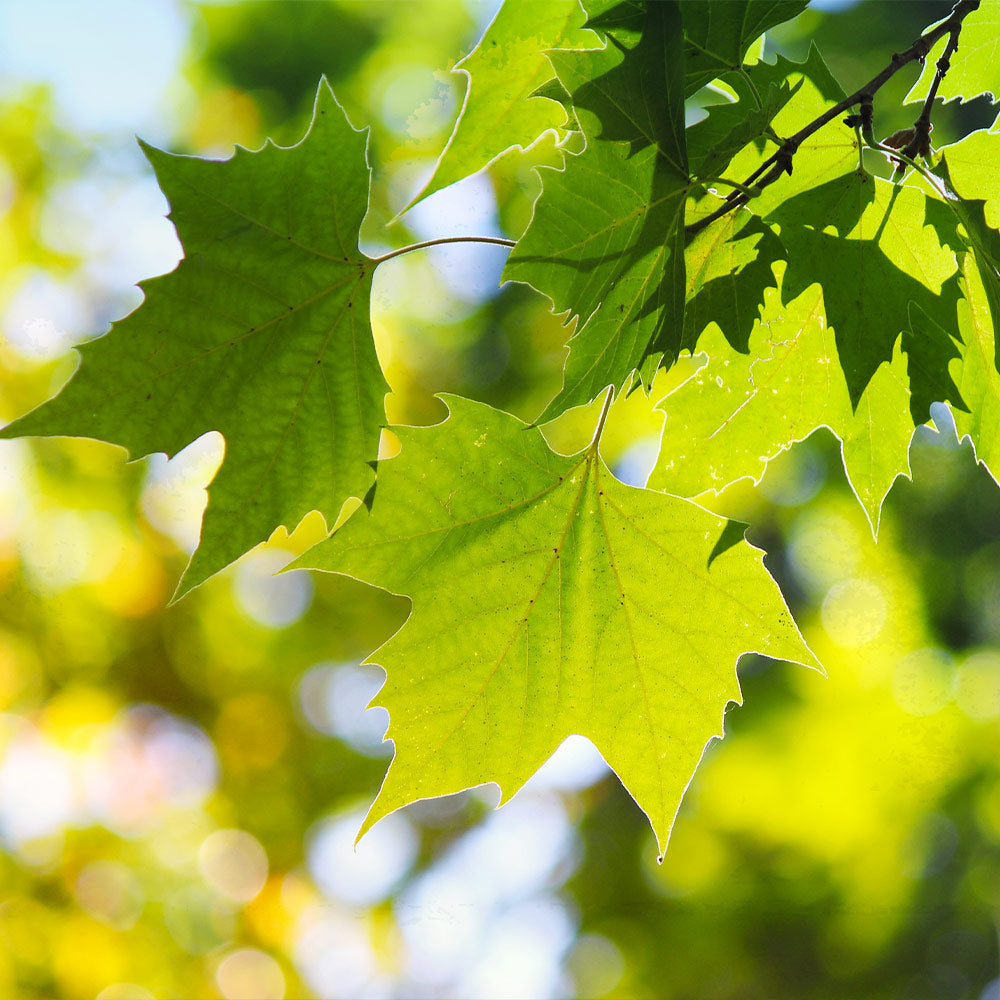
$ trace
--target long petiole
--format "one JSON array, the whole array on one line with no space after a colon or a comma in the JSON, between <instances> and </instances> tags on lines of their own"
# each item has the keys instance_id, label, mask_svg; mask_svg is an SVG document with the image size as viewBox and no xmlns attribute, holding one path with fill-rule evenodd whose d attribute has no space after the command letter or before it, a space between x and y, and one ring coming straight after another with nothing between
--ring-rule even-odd
<instances>
[{"instance_id":1,"label":"long petiole","mask_svg":"<svg viewBox=\"0 0 1000 1000\"><path fill-rule=\"evenodd\" d=\"M373 258L374 262L378 264L414 251L441 245L461 243L475 243L504 246L502 247L512 248L516 245L516 241L499 237L475 236L455 236L438 238L409 245L389 252L377 258Z\"/></svg>"}]
</instances>

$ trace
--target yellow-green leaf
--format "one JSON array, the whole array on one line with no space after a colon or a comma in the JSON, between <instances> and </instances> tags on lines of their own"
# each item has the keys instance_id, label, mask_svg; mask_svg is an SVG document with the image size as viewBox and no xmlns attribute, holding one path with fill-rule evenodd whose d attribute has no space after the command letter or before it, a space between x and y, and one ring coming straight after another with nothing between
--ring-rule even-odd
<instances>
[{"instance_id":1,"label":"yellow-green leaf","mask_svg":"<svg viewBox=\"0 0 1000 1000\"><path fill-rule=\"evenodd\" d=\"M817 667L757 549L732 537L725 520L679 498L627 486L615 479L593 448L570 458L551 452L539 430L485 405L449 395L450 418L431 428L399 428L402 455L381 464L371 512L361 508L336 534L300 559L298 565L347 574L413 600L410 619L372 658L389 676L376 702L388 709L397 754L362 829L410 802L493 781L507 801L569 734L590 738L652 822L660 849L664 849L677 808L708 741L721 734L725 706L741 698L735 667L740 655L752 651Z\"/></svg>"}]
</instances>

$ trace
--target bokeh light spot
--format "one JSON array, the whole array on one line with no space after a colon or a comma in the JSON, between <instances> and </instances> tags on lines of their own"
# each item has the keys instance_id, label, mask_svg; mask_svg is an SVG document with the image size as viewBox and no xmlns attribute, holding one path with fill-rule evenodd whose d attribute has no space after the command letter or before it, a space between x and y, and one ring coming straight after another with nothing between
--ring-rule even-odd
<instances>
[{"instance_id":1,"label":"bokeh light spot","mask_svg":"<svg viewBox=\"0 0 1000 1000\"><path fill-rule=\"evenodd\" d=\"M255 898L265 885L268 873L268 859L263 847L250 833L237 829L218 830L206 837L198 851L198 866L205 880L226 899L236 903L246 903Z\"/></svg>"},{"instance_id":2,"label":"bokeh light spot","mask_svg":"<svg viewBox=\"0 0 1000 1000\"><path fill-rule=\"evenodd\" d=\"M853 574L860 558L861 553L857 530L845 518L832 514L810 511L798 519L792 527L789 549L790 560L798 578L806 585L820 591Z\"/></svg>"},{"instance_id":3,"label":"bokeh light spot","mask_svg":"<svg viewBox=\"0 0 1000 1000\"><path fill-rule=\"evenodd\" d=\"M146 518L153 527L173 540L182 551L191 554L199 542L202 518L208 499L206 488L220 467L224 456L224 439L218 432L212 431L201 436L168 460L164 454L157 453L149 457L146 478L141 498L141 507Z\"/></svg>"},{"instance_id":4,"label":"bokeh light spot","mask_svg":"<svg viewBox=\"0 0 1000 1000\"><path fill-rule=\"evenodd\" d=\"M294 557L293 553L279 549L263 549L249 554L237 565L234 583L234 594L237 605L247 618L258 624L273 628L284 628L299 620L308 608L312 600L313 586L311 578L305 571L295 570L275 576Z\"/></svg>"},{"instance_id":5,"label":"bokeh light spot","mask_svg":"<svg viewBox=\"0 0 1000 1000\"><path fill-rule=\"evenodd\" d=\"M366 708L385 681L385 672L376 666L325 662L316 665L306 672L299 684L299 698L303 713L312 726L321 732L341 739L359 753L375 757L384 757L392 754L392 744L383 740L389 721L388 712L381 707Z\"/></svg>"},{"instance_id":6,"label":"bokeh light spot","mask_svg":"<svg viewBox=\"0 0 1000 1000\"><path fill-rule=\"evenodd\" d=\"M938 711L950 701L954 671L954 660L947 651L936 648L927 648L910 652L898 662L893 673L892 690L896 702L903 711L916 716L928 716Z\"/></svg>"},{"instance_id":7,"label":"bokeh light spot","mask_svg":"<svg viewBox=\"0 0 1000 1000\"><path fill-rule=\"evenodd\" d=\"M979 721L989 721L1000 717L1000 653L992 650L984 650L967 657L955 672L954 691L955 700L964 714L970 718Z\"/></svg>"},{"instance_id":8,"label":"bokeh light spot","mask_svg":"<svg viewBox=\"0 0 1000 1000\"><path fill-rule=\"evenodd\" d=\"M160 821L168 807L189 807L201 804L215 786L218 775L218 764L212 742L197 726L150 705L137 705L121 713L112 726L103 753L89 763L86 777L88 798L95 814L111 829L129 834L146 829Z\"/></svg>"},{"instance_id":9,"label":"bokeh light spot","mask_svg":"<svg viewBox=\"0 0 1000 1000\"><path fill-rule=\"evenodd\" d=\"M568 966L576 987L575 995L583 1000L587 998L598 998L610 992L617 985L625 971L625 961L620 949L609 938L596 934L584 934L577 940L569 957Z\"/></svg>"},{"instance_id":10,"label":"bokeh light spot","mask_svg":"<svg viewBox=\"0 0 1000 1000\"><path fill-rule=\"evenodd\" d=\"M345 913L328 906L316 906L304 912L300 921L294 947L295 961L301 976L316 995L333 1000L379 995L371 988L377 965L369 934L361 920L349 913Z\"/></svg>"},{"instance_id":11,"label":"bokeh light spot","mask_svg":"<svg viewBox=\"0 0 1000 1000\"><path fill-rule=\"evenodd\" d=\"M117 983L104 987L94 1000L156 1000L155 995L142 986L132 983Z\"/></svg>"},{"instance_id":12,"label":"bokeh light spot","mask_svg":"<svg viewBox=\"0 0 1000 1000\"><path fill-rule=\"evenodd\" d=\"M531 1000L558 995L561 976L561 957L571 943L576 929L564 905L552 896L547 894L540 897L522 901L513 905L494 920L480 952L458 983L458 994L488 1000Z\"/></svg>"},{"instance_id":13,"label":"bokeh light spot","mask_svg":"<svg viewBox=\"0 0 1000 1000\"><path fill-rule=\"evenodd\" d=\"M216 974L216 981L220 991L227 1000L283 1000L286 986L284 975L279 964L269 955L257 949L242 948L228 954L219 964Z\"/></svg>"},{"instance_id":14,"label":"bokeh light spot","mask_svg":"<svg viewBox=\"0 0 1000 1000\"><path fill-rule=\"evenodd\" d=\"M370 905L384 899L409 869L415 859L418 844L416 835L409 820L399 813L391 814L375 825L355 847L355 839L364 817L362 809L321 821L310 838L307 853L308 869L320 890L332 900L340 900L356 905Z\"/></svg>"},{"instance_id":15,"label":"bokeh light spot","mask_svg":"<svg viewBox=\"0 0 1000 1000\"><path fill-rule=\"evenodd\" d=\"M859 578L852 578L835 583L828 592L821 609L822 622L830 638L843 647L850 648L861 646L873 640L881 631L886 615L886 603L881 586L873 581Z\"/></svg>"},{"instance_id":16,"label":"bokeh light spot","mask_svg":"<svg viewBox=\"0 0 1000 1000\"><path fill-rule=\"evenodd\" d=\"M75 895L81 907L97 919L121 930L133 927L145 907L145 895L138 877L127 865L116 861L98 861L85 866L77 877L74 887Z\"/></svg>"}]
</instances>

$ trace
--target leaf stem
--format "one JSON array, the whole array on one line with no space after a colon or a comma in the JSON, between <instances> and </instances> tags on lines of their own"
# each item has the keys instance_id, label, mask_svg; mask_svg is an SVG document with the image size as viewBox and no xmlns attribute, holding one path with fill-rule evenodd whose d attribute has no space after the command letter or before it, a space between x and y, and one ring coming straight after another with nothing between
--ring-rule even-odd
<instances>
[{"instance_id":1,"label":"leaf stem","mask_svg":"<svg viewBox=\"0 0 1000 1000\"><path fill-rule=\"evenodd\" d=\"M763 106L760 94L752 78L745 67L742 63L739 68L739 72L741 76L746 83L754 100L758 111L763 111Z\"/></svg>"},{"instance_id":2,"label":"leaf stem","mask_svg":"<svg viewBox=\"0 0 1000 1000\"><path fill-rule=\"evenodd\" d=\"M612 386L607 390L607 394L593 438L588 449L592 453L596 454L610 408L611 403L614 397L614 387Z\"/></svg>"},{"instance_id":3,"label":"leaf stem","mask_svg":"<svg viewBox=\"0 0 1000 1000\"><path fill-rule=\"evenodd\" d=\"M862 136L861 126L856 124L854 127L855 132L859 159L858 168L858 173L865 173L864 158L864 149L867 145Z\"/></svg>"},{"instance_id":4,"label":"leaf stem","mask_svg":"<svg viewBox=\"0 0 1000 1000\"><path fill-rule=\"evenodd\" d=\"M753 184L760 190L777 181L784 172L791 174L793 156L804 141L826 124L844 112L858 105L862 105L862 118L867 108L869 116L874 94L905 65L918 60L923 60L934 44L945 35L952 36L938 65L938 75L942 77L947 68L947 60L957 47L959 34L965 17L979 8L981 0L957 0L947 18L921 36L903 52L893 54L889 64L858 90L820 115L782 143L778 150L762 163L743 184L748 187ZM686 227L686 234L691 237L719 218L750 200L742 191L733 191L719 208ZM924 107L928 117L923 127L924 141L929 130L929 108L941 80L937 77ZM919 133L913 141L920 141Z\"/></svg>"},{"instance_id":5,"label":"leaf stem","mask_svg":"<svg viewBox=\"0 0 1000 1000\"><path fill-rule=\"evenodd\" d=\"M748 198L756 197L759 193L759 189L722 177L699 177L699 182L703 184L715 184L728 186L743 194Z\"/></svg>"},{"instance_id":6,"label":"leaf stem","mask_svg":"<svg viewBox=\"0 0 1000 1000\"><path fill-rule=\"evenodd\" d=\"M497 245L512 248L516 245L516 241L499 237L477 236L452 236L433 239L408 245L372 259L376 265L399 256L418 250L440 245L460 243L475 243Z\"/></svg>"}]
</instances>

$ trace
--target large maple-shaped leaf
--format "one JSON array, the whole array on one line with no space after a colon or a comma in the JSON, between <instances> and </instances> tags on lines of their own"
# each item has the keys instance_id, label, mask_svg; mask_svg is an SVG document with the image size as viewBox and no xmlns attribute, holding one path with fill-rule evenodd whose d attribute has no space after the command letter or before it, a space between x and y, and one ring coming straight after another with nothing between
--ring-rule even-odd
<instances>
[{"instance_id":1,"label":"large maple-shaped leaf","mask_svg":"<svg viewBox=\"0 0 1000 1000\"><path fill-rule=\"evenodd\" d=\"M374 263L358 249L358 230L367 207L369 181L365 134L352 129L326 83L320 86L310 130L298 146L282 148L269 144L256 153L239 149L231 160L216 162L145 148L167 200L186 256L173 273L143 283L145 302L107 335L82 346L80 370L57 397L3 429L3 435L64 435L93 437L124 446L133 458L156 452L175 453L207 431L220 431L226 439L225 460L211 487L200 543L181 582L179 594L193 588L268 536L279 525L293 526L313 508L333 522L347 496L364 496L371 484L387 385L378 364L369 321L369 301Z\"/></svg>"},{"instance_id":2,"label":"large maple-shaped leaf","mask_svg":"<svg viewBox=\"0 0 1000 1000\"><path fill-rule=\"evenodd\" d=\"M571 94L587 143L584 153L568 158L563 171L543 170L543 189L530 226L508 260L505 276L531 285L549 297L557 310L577 314L581 325L571 342L562 390L540 419L549 419L569 407L590 401L609 385L621 386L637 367L645 379L651 376L662 353L675 356L681 346L684 296L683 211L688 182L682 92L682 62L678 12L675 2L650 3L643 13L641 36L609 34L604 50L551 53L558 77Z\"/></svg>"},{"instance_id":3,"label":"large maple-shaped leaf","mask_svg":"<svg viewBox=\"0 0 1000 1000\"><path fill-rule=\"evenodd\" d=\"M1000 99L1000 0L981 0L979 8L965 17L960 33L958 50L952 54L947 72L938 89L938 96L947 101L957 98L965 102L987 93L995 103ZM936 71L936 64L949 40L946 34L932 49L924 61L923 71L906 98L906 102L925 101Z\"/></svg>"},{"instance_id":4,"label":"large maple-shaped leaf","mask_svg":"<svg viewBox=\"0 0 1000 1000\"><path fill-rule=\"evenodd\" d=\"M414 202L480 170L511 147L530 148L547 130L561 131L567 124L566 112L560 103L537 93L555 74L545 54L547 49L592 47L598 43L597 35L583 28L585 17L578 0L505 0L474 50L453 69L468 78L465 100L452 134L430 178Z\"/></svg>"},{"instance_id":5,"label":"large maple-shaped leaf","mask_svg":"<svg viewBox=\"0 0 1000 1000\"><path fill-rule=\"evenodd\" d=\"M795 16L807 7L809 0L680 0L685 38L685 95L689 96L714 79L739 68L751 43L767 30Z\"/></svg>"},{"instance_id":6,"label":"large maple-shaped leaf","mask_svg":"<svg viewBox=\"0 0 1000 1000\"><path fill-rule=\"evenodd\" d=\"M447 421L429 428L400 428L401 456L381 464L371 515L362 508L332 537L303 556L298 565L343 573L412 599L412 613L403 628L371 656L388 674L377 702L388 709L397 753L361 831L407 803L493 781L507 801L570 733L591 739L648 816L662 851L681 798L709 739L720 735L726 702L741 700L735 661L749 650L818 667L794 625L779 591L762 565L762 553L741 540L732 545L726 521L685 500L624 485L614 478L593 448L572 458L553 453L538 430L507 414L459 397L444 397L452 413Z\"/></svg>"}]
</instances>

